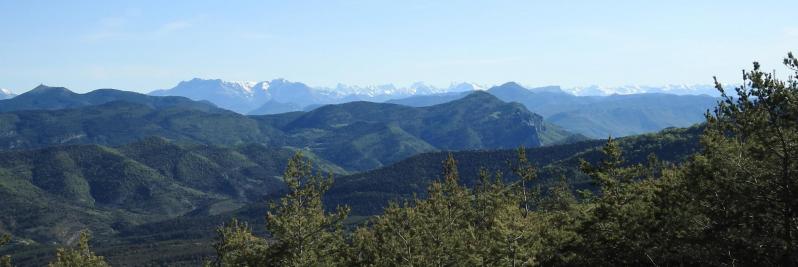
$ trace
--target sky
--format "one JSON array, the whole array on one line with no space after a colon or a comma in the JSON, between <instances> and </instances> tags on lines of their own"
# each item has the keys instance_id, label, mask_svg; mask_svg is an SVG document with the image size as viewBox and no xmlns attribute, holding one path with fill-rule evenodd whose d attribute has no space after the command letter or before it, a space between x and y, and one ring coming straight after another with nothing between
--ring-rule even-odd
<instances>
[{"instance_id":1,"label":"sky","mask_svg":"<svg viewBox=\"0 0 798 267\"><path fill-rule=\"evenodd\" d=\"M786 72L780 63L788 51L798 52L798 1L719 1L612 1L412 1L334 1L37 1L0 0L0 87L20 93L39 85L64 86L80 93L104 87L142 92L173 87L180 81L196 77L257 81L283 78L316 86L333 86L338 83L365 85L392 83L402 86L421 81L440 86L463 81L489 85L513 81L528 85L602 86L687 84L710 84L714 75L722 81L736 82L741 79L740 70L750 68L752 60L761 62L764 68Z\"/></svg>"}]
</instances>

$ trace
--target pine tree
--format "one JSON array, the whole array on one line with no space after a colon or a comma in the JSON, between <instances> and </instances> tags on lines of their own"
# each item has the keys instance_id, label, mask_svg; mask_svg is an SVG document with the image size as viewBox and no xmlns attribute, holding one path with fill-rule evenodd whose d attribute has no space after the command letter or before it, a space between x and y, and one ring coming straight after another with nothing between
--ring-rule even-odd
<instances>
[{"instance_id":1,"label":"pine tree","mask_svg":"<svg viewBox=\"0 0 798 267\"><path fill-rule=\"evenodd\" d=\"M269 249L272 259L276 265L285 266L305 266L334 265L344 258L346 246L343 231L343 221L347 216L350 210L346 207L339 207L335 213L326 215L322 202L322 195L328 190L332 183L332 177L325 178L322 174L312 175L312 162L303 159L302 154L298 152L289 162L283 178L288 186L289 191L288 195L280 199L279 203L273 203L270 211L267 215L267 229L274 240Z\"/></svg>"},{"instance_id":2,"label":"pine tree","mask_svg":"<svg viewBox=\"0 0 798 267\"><path fill-rule=\"evenodd\" d=\"M705 249L714 253L713 260L718 263L752 265L794 265L798 260L796 248L796 228L798 222L798 134L798 61L791 52L783 61L791 73L787 81L780 80L772 73L763 72L755 61L753 70L743 73L743 84L735 89L736 96L729 95L716 79L716 87L724 96L713 114L707 114L707 128L702 140L704 151L691 162L687 176L691 183L689 187L693 192L706 219L704 223L703 239L708 240Z\"/></svg>"},{"instance_id":3,"label":"pine tree","mask_svg":"<svg viewBox=\"0 0 798 267\"><path fill-rule=\"evenodd\" d=\"M650 189L652 181L648 179L644 167L640 165L624 166L621 149L615 140L609 138L602 151L605 156L596 167L584 161L580 162L582 171L590 176L599 187L599 194L587 204L584 217L579 230L580 235L585 239L580 252L585 264L604 266L619 265L634 265L651 264L650 259L646 252L648 236L651 232L657 230L651 228L653 217L652 203L654 196L654 191Z\"/></svg>"},{"instance_id":4,"label":"pine tree","mask_svg":"<svg viewBox=\"0 0 798 267\"><path fill-rule=\"evenodd\" d=\"M90 235L88 231L82 231L80 234L80 239L76 248L59 248L56 253L56 259L47 265L51 267L105 267L110 266L104 259L102 256L96 256L90 249L89 245Z\"/></svg>"},{"instance_id":5,"label":"pine tree","mask_svg":"<svg viewBox=\"0 0 798 267\"><path fill-rule=\"evenodd\" d=\"M523 266L539 264L543 243L539 233L546 228L543 224L537 223L540 217L531 211L531 197L522 185L533 178L532 173L526 179L508 184L504 183L500 174L491 176L486 170L481 171L479 184L472 190L460 184L456 163L451 153L444 163L443 178L430 184L427 198L415 198L400 205L392 202L383 214L376 217L370 227L361 227L356 232L353 244L356 256L363 265L372 266Z\"/></svg>"},{"instance_id":6,"label":"pine tree","mask_svg":"<svg viewBox=\"0 0 798 267\"><path fill-rule=\"evenodd\" d=\"M216 265L221 266L262 266L267 260L268 250L267 252L268 244L266 240L253 235L249 226L245 223L234 219L232 222L217 229L217 240L214 246L217 254Z\"/></svg>"},{"instance_id":7,"label":"pine tree","mask_svg":"<svg viewBox=\"0 0 798 267\"><path fill-rule=\"evenodd\" d=\"M455 161L451 153L444 164L443 179L432 183L429 187L428 197L424 199L416 199L406 202L401 206L395 203L390 204L383 215L377 216L374 220L371 233L361 232L358 238L371 238L355 242L373 244L376 255L371 256L374 260L373 264L377 266L391 265L412 266L449 266L464 262L466 256L465 247L472 243L466 242L469 235L468 226L465 222L471 215L469 190L459 184L459 175Z\"/></svg>"},{"instance_id":8,"label":"pine tree","mask_svg":"<svg viewBox=\"0 0 798 267\"><path fill-rule=\"evenodd\" d=\"M217 258L214 264L220 266L326 266L345 265L348 258L348 248L343 231L343 222L348 214L348 208L340 207L335 213L327 214L322 204L322 196L329 188L333 179L319 174L312 175L312 163L304 158L301 153L297 153L289 160L283 178L290 192L276 203L272 203L266 218L267 223L266 227L271 237L267 239L254 236L247 225L236 221L220 228L216 244Z\"/></svg>"}]
</instances>

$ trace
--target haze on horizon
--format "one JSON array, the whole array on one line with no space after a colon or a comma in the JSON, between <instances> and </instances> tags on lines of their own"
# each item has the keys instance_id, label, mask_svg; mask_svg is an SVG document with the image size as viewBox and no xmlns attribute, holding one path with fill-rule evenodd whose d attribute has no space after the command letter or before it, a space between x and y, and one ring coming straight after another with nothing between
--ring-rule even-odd
<instances>
[{"instance_id":1,"label":"haze on horizon","mask_svg":"<svg viewBox=\"0 0 798 267\"><path fill-rule=\"evenodd\" d=\"M280 77L306 83L312 86L333 86L338 83L365 85L392 83L405 86L420 80L440 87L459 81L489 85L512 81L528 85L601 86L688 84L707 84L715 74L723 82L736 82L742 66L749 66L752 59L759 60L765 69L781 69L779 58L798 45L798 25L793 12L798 9L798 1L725 1L721 4L707 1L673 1L664 2L616 1L609 3L590 1L549 2L537 1L404 1L400 2L380 1L243 1L232 4L219 1L143 1L132 3L97 1L61 2L27 1L0 1L0 88L10 88L19 94L41 83L67 87L79 92L100 88L113 88L143 92L174 86L177 82L195 77L231 80L266 80Z\"/></svg>"}]
</instances>

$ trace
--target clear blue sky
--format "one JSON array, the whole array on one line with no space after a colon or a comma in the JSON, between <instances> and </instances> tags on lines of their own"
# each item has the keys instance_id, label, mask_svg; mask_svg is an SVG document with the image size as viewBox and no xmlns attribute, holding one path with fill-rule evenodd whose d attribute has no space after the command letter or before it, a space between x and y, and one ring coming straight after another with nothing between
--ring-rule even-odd
<instances>
[{"instance_id":1,"label":"clear blue sky","mask_svg":"<svg viewBox=\"0 0 798 267\"><path fill-rule=\"evenodd\" d=\"M751 60L759 60L767 68L781 70L780 60L790 49L798 53L798 1L468 1L69 1L22 1L0 0L0 87L23 92L41 83L64 86L83 92L98 88L115 88L145 92L155 89L172 87L179 81L195 77L237 80L265 80L280 77L317 86L329 86L339 82L358 85L389 83L404 85L419 80L442 86L454 81L468 81L491 85L511 80L530 85L558 84L565 86L647 84L708 84L714 74L729 82L739 81L741 68L749 68Z\"/></svg>"}]
</instances>

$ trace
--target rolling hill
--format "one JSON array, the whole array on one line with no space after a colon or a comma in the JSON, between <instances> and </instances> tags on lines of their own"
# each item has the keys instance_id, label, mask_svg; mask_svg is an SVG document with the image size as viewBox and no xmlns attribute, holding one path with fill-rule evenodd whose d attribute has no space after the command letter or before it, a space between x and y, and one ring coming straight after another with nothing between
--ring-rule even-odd
<instances>
[{"instance_id":1,"label":"rolling hill","mask_svg":"<svg viewBox=\"0 0 798 267\"><path fill-rule=\"evenodd\" d=\"M335 183L326 196L325 202L331 207L338 205L347 205L351 207L354 214L363 215L377 214L391 201L397 201L423 195L430 181L440 178L442 165L450 152L432 152L414 156L382 168L337 178ZM575 189L592 188L592 183L578 171L579 159L595 162L601 157L600 149L607 140L589 140L570 144L526 149L527 156L534 165L538 167L538 183L545 184L557 180L563 175L569 178L569 182ZM680 162L697 151L699 137L703 130L702 126L695 126L688 128L670 128L657 133L625 137L617 140L624 152L624 158L630 163L646 163L650 154L656 155L660 160L673 163ZM479 171L483 168L491 172L502 172L505 180L511 181L516 179L512 172L513 165L517 160L517 150L493 150L491 151L461 151L451 152L457 161L461 180L464 184L473 185L477 182Z\"/></svg>"},{"instance_id":2,"label":"rolling hill","mask_svg":"<svg viewBox=\"0 0 798 267\"><path fill-rule=\"evenodd\" d=\"M34 89L10 99L0 100L0 112L4 112L28 110L54 110L83 107L103 104L118 101L140 104L156 109L172 107L176 107L207 112L222 112L223 110L218 108L210 102L204 101L193 101L187 98L174 96L166 97L155 97L133 92L111 89L99 89L83 94L74 93L66 88L60 87L49 87L44 85L40 85Z\"/></svg>"},{"instance_id":3,"label":"rolling hill","mask_svg":"<svg viewBox=\"0 0 798 267\"><path fill-rule=\"evenodd\" d=\"M30 150L0 152L0 197L4 204L0 206L0 229L17 237L39 243L55 242L62 243L69 241L78 230L88 228L100 235L113 234L129 226L172 218L200 209L215 214L235 209L249 203L260 201L269 195L278 193L285 188L280 178L288 158L294 155L294 150L269 148L259 145L248 145L232 148L201 145L179 145L160 138L150 138L119 147L91 145L77 145ZM342 169L310 154L320 169L341 173Z\"/></svg>"},{"instance_id":4,"label":"rolling hill","mask_svg":"<svg viewBox=\"0 0 798 267\"><path fill-rule=\"evenodd\" d=\"M679 95L656 93L598 96L575 96L565 92L555 86L528 89L512 82L488 89L489 93L504 101L521 103L529 110L543 116L545 120L566 130L593 138L605 138L609 136L624 136L654 132L670 127L688 127L704 120L704 113L714 107L718 100L713 97L705 95ZM387 102L419 107L439 104L464 97L464 94L455 94L451 93L413 97L388 101Z\"/></svg>"},{"instance_id":5,"label":"rolling hill","mask_svg":"<svg viewBox=\"0 0 798 267\"><path fill-rule=\"evenodd\" d=\"M415 108L393 104L358 102L326 106L310 111L261 116L246 116L182 98L166 98L130 93L133 98L141 101L113 98L111 102L96 101L100 105L88 105L95 102L77 100L107 92L118 94L118 90L78 95L61 88L41 88L12 99L30 105L53 107L60 106L47 102L66 103L59 105L76 107L58 110L25 110L0 113L0 149L27 149L70 144L93 144L119 146L151 136L156 136L179 142L229 146L248 144L262 144L271 147L288 147L305 148L350 171L360 171L380 167L419 153L439 150L492 149L508 148L523 145L531 147L574 141L582 138L543 121L542 117L528 111L521 105L503 102L485 92L477 92L456 101L428 107ZM174 99L183 104L168 105L170 99ZM53 94L64 97L53 98ZM206 106L210 111L201 109Z\"/></svg>"},{"instance_id":6,"label":"rolling hill","mask_svg":"<svg viewBox=\"0 0 798 267\"><path fill-rule=\"evenodd\" d=\"M228 222L232 217L254 225L262 225L267 207L262 200L234 208L216 211L211 207L199 208L192 212L170 219L126 227L112 235L98 237L98 252L108 257L113 263L138 265L172 263L180 263L193 265L201 263L203 258L214 253L210 246L216 226ZM418 155L379 169L350 175L336 176L333 186L325 196L325 206L329 209L334 209L336 205L348 205L353 209L350 224L362 223L364 216L380 213L387 203L424 195L428 184L435 179L439 179L443 161L449 152L432 152ZM582 158L595 163L600 157L600 149L606 140L591 140L578 143L526 149L528 157L539 169L537 183L545 188L550 182L557 181L562 174L567 175L574 189L595 189L591 181L577 170L578 160ZM680 162L698 149L698 137L703 130L700 126L683 129L667 129L659 133L625 137L618 140L629 163L646 162L650 153L667 162ZM490 151L465 151L451 152L457 161L461 180L464 184L475 185L480 168L503 172L505 181L512 181L516 178L511 173L511 165L517 158L517 150L494 150ZM20 262L34 260L37 255L52 251L51 247L39 248L31 245L30 250L45 251L38 254L32 252L16 257ZM254 231L262 235L264 230L255 226Z\"/></svg>"}]
</instances>

